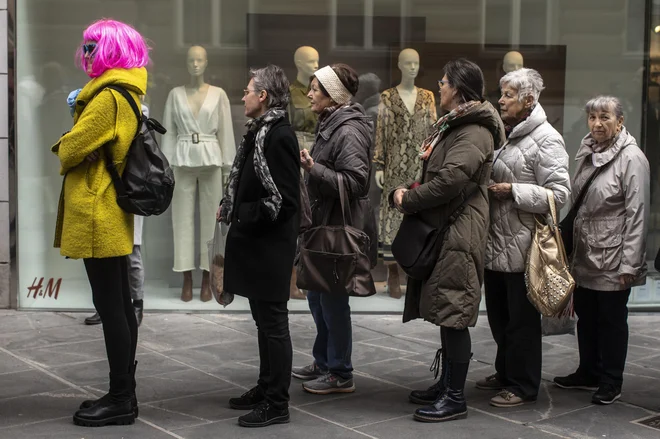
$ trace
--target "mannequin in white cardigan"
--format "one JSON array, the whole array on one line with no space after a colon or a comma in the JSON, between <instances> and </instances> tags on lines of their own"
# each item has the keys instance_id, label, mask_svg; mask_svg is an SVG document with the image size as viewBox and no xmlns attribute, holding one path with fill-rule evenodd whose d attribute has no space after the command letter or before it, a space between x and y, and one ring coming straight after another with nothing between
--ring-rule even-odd
<instances>
[{"instance_id":1,"label":"mannequin in white cardigan","mask_svg":"<svg viewBox=\"0 0 660 439\"><path fill-rule=\"evenodd\" d=\"M205 83L204 74L208 63L207 52L203 47L193 46L188 50L187 63L190 80L189 84L171 89L165 106L164 125L168 131L163 137L162 148L173 169L176 183L172 203L172 213L174 244L174 261L173 270L184 274L181 300L187 302L192 300L192 272L195 268L195 195L198 186L200 215L199 266L203 271L200 299L205 302L212 299L209 282L209 267L207 243L212 237L215 224L215 213L223 195L223 173L228 175L235 156L235 145L229 101L223 89Z\"/></svg>"}]
</instances>

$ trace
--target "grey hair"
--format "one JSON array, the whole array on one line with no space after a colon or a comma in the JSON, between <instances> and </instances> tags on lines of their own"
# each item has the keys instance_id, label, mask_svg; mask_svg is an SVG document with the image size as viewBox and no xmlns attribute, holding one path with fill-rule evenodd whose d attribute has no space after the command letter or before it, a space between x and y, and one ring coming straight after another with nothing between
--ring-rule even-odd
<instances>
[{"instance_id":1,"label":"grey hair","mask_svg":"<svg viewBox=\"0 0 660 439\"><path fill-rule=\"evenodd\" d=\"M527 96L533 96L533 105L537 104L541 92L545 89L542 77L536 70L528 68L522 68L508 73L500 79L500 89L506 84L518 91L518 99L521 103Z\"/></svg>"},{"instance_id":2,"label":"grey hair","mask_svg":"<svg viewBox=\"0 0 660 439\"><path fill-rule=\"evenodd\" d=\"M612 111L615 115L617 119L624 117L623 108L621 103L619 99L613 96L601 95L591 99L586 103L585 107L585 111L587 115L593 112L605 111L609 112Z\"/></svg>"},{"instance_id":3,"label":"grey hair","mask_svg":"<svg viewBox=\"0 0 660 439\"><path fill-rule=\"evenodd\" d=\"M254 86L257 91L267 91L267 107L285 109L288 105L290 98L290 84L284 72L279 66L273 65L267 65L266 67L257 69L250 69L249 73L249 77L253 80Z\"/></svg>"}]
</instances>

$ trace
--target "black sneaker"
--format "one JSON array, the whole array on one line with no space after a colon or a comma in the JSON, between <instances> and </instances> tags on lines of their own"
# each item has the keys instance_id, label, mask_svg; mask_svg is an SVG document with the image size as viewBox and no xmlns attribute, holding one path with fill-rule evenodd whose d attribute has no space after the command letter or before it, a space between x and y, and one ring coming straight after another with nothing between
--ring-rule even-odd
<instances>
[{"instance_id":1,"label":"black sneaker","mask_svg":"<svg viewBox=\"0 0 660 439\"><path fill-rule=\"evenodd\" d=\"M239 397L237 398L232 398L229 400L229 404L232 409L239 410L251 410L256 408L260 404L264 402L265 398L263 391L258 385L254 387Z\"/></svg>"},{"instance_id":2,"label":"black sneaker","mask_svg":"<svg viewBox=\"0 0 660 439\"><path fill-rule=\"evenodd\" d=\"M292 376L299 379L304 380L314 380L323 376L328 372L322 371L314 362L311 364L306 366L294 368L292 370Z\"/></svg>"},{"instance_id":3,"label":"black sneaker","mask_svg":"<svg viewBox=\"0 0 660 439\"><path fill-rule=\"evenodd\" d=\"M613 385L609 384L602 384L595 393L592 398L592 403L602 405L608 405L613 403L621 397L621 389Z\"/></svg>"},{"instance_id":4,"label":"black sneaker","mask_svg":"<svg viewBox=\"0 0 660 439\"><path fill-rule=\"evenodd\" d=\"M566 389L578 389L585 390L594 391L598 389L598 380L585 378L583 375L577 373L573 373L569 375L562 377L556 377L552 380L558 387Z\"/></svg>"},{"instance_id":5,"label":"black sneaker","mask_svg":"<svg viewBox=\"0 0 660 439\"><path fill-rule=\"evenodd\" d=\"M278 409L266 402L262 402L251 412L238 418L239 425L243 427L265 427L274 424L281 424L288 423L290 420L289 412L288 408Z\"/></svg>"}]
</instances>

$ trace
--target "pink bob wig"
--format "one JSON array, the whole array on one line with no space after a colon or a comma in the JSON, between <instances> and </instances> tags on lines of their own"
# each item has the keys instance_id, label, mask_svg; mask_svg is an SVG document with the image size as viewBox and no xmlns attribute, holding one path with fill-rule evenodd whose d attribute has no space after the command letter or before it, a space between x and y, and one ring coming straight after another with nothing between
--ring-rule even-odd
<instances>
[{"instance_id":1,"label":"pink bob wig","mask_svg":"<svg viewBox=\"0 0 660 439\"><path fill-rule=\"evenodd\" d=\"M117 68L126 69L144 67L149 63L149 48L143 36L131 26L121 22L109 19L101 19L91 24L83 33L83 43L96 42L97 46L93 53L93 58L91 72L87 74L93 78L100 76L107 70ZM76 53L76 59L85 72L87 72L87 61L81 46Z\"/></svg>"}]
</instances>

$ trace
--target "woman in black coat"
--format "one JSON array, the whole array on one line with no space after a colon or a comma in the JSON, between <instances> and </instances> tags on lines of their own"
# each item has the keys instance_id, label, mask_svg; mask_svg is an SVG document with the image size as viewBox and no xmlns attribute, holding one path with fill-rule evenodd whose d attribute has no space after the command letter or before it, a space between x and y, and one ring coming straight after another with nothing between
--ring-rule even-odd
<instances>
[{"instance_id":1,"label":"woman in black coat","mask_svg":"<svg viewBox=\"0 0 660 439\"><path fill-rule=\"evenodd\" d=\"M230 407L239 410L253 410L239 418L239 424L250 428L289 422L288 406L292 359L292 346L289 332L287 302L299 227L300 171L299 150L295 134L287 118L286 109L289 99L289 83L284 73L278 66L270 66L249 72L251 79L244 93L245 113L251 120L248 124L248 131L239 147L230 175L226 193L218 212L218 220L231 225L227 238L225 252L224 291L248 298L252 314L257 327L260 359L259 379L257 385L240 397L230 399Z\"/></svg>"}]
</instances>

